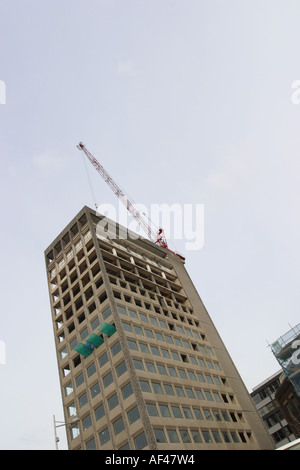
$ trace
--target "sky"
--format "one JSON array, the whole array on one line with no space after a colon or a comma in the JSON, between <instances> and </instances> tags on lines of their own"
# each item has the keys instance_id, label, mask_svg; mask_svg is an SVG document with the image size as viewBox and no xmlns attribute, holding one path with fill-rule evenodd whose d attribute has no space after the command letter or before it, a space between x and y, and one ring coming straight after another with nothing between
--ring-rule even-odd
<instances>
[{"instance_id":1,"label":"sky","mask_svg":"<svg viewBox=\"0 0 300 470\"><path fill-rule=\"evenodd\" d=\"M135 201L149 207L155 204L202 205L204 209L204 244L196 250L187 249L186 239L172 239L168 242L186 257L186 267L249 392L280 368L268 345L299 322L300 284L300 106L296 87L299 79L300 2L292 0L114 0L0 0L0 125L1 259L0 274L2 293L0 336L2 355L0 367L0 449L55 449L53 419L63 419L44 258L44 251L84 205L94 207L94 202L119 206L116 197L76 147L81 140ZM66 448L64 428L57 428L61 450Z\"/></svg>"}]
</instances>

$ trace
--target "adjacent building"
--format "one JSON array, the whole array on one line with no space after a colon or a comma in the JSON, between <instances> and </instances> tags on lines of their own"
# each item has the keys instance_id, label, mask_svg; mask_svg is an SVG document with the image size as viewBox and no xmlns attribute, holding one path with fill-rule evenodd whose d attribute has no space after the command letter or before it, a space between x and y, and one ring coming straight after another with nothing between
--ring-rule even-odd
<instances>
[{"instance_id":1,"label":"adjacent building","mask_svg":"<svg viewBox=\"0 0 300 470\"><path fill-rule=\"evenodd\" d=\"M276 448L287 444L292 441L297 437L294 433L289 423L286 419L284 411L281 408L276 398L278 390L280 390L283 377L282 371L280 370L255 387L250 395L272 439Z\"/></svg>"},{"instance_id":2,"label":"adjacent building","mask_svg":"<svg viewBox=\"0 0 300 470\"><path fill-rule=\"evenodd\" d=\"M191 450L196 449L274 449L272 440L238 372L185 268L184 260L175 254L145 239L133 237L123 227L110 223L94 210L84 207L45 251L45 256L60 383L69 449Z\"/></svg>"}]
</instances>

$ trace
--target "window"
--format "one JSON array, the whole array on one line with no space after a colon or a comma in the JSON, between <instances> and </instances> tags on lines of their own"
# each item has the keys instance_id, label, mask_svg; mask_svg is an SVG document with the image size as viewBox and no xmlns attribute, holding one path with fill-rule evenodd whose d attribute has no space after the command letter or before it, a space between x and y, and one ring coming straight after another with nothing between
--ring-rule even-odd
<instances>
[{"instance_id":1,"label":"window","mask_svg":"<svg viewBox=\"0 0 300 470\"><path fill-rule=\"evenodd\" d=\"M190 379L195 381L196 379L194 372L191 371L187 371Z\"/></svg>"},{"instance_id":2,"label":"window","mask_svg":"<svg viewBox=\"0 0 300 470\"><path fill-rule=\"evenodd\" d=\"M79 427L80 426L77 425L73 426L70 430L71 438L72 440L79 436L80 434Z\"/></svg>"},{"instance_id":3,"label":"window","mask_svg":"<svg viewBox=\"0 0 300 470\"><path fill-rule=\"evenodd\" d=\"M118 401L117 395L115 394L111 396L108 400L108 405L110 410L111 410L117 406L119 402Z\"/></svg>"},{"instance_id":4,"label":"window","mask_svg":"<svg viewBox=\"0 0 300 470\"><path fill-rule=\"evenodd\" d=\"M99 362L100 367L104 366L108 361L108 356L106 352L101 356L100 355Z\"/></svg>"},{"instance_id":5,"label":"window","mask_svg":"<svg viewBox=\"0 0 300 470\"><path fill-rule=\"evenodd\" d=\"M149 416L158 416L158 412L155 404L151 404L147 403L146 405L148 412Z\"/></svg>"},{"instance_id":6,"label":"window","mask_svg":"<svg viewBox=\"0 0 300 470\"><path fill-rule=\"evenodd\" d=\"M217 376L213 376L214 381L216 385L221 385L221 383L218 377Z\"/></svg>"},{"instance_id":7,"label":"window","mask_svg":"<svg viewBox=\"0 0 300 470\"><path fill-rule=\"evenodd\" d=\"M179 376L184 379L188 379L187 378L185 371L182 369L178 369Z\"/></svg>"},{"instance_id":8,"label":"window","mask_svg":"<svg viewBox=\"0 0 300 470\"><path fill-rule=\"evenodd\" d=\"M209 431L202 431L203 437L204 437L204 441L207 443L212 443L212 439L210 435Z\"/></svg>"},{"instance_id":9,"label":"window","mask_svg":"<svg viewBox=\"0 0 300 470\"><path fill-rule=\"evenodd\" d=\"M133 391L132 386L130 381L127 385L126 385L121 389L123 398L124 399L128 398L132 393L133 395Z\"/></svg>"},{"instance_id":10,"label":"window","mask_svg":"<svg viewBox=\"0 0 300 470\"><path fill-rule=\"evenodd\" d=\"M140 348L141 352L145 353L150 354L150 352L147 344L141 343L139 343Z\"/></svg>"},{"instance_id":11,"label":"window","mask_svg":"<svg viewBox=\"0 0 300 470\"><path fill-rule=\"evenodd\" d=\"M166 439L163 429L154 429L155 439L156 437L156 442L161 443L163 443L167 442Z\"/></svg>"},{"instance_id":12,"label":"window","mask_svg":"<svg viewBox=\"0 0 300 470\"><path fill-rule=\"evenodd\" d=\"M238 443L240 442L236 432L233 431L231 432L230 433L233 440L233 442Z\"/></svg>"},{"instance_id":13,"label":"window","mask_svg":"<svg viewBox=\"0 0 300 470\"><path fill-rule=\"evenodd\" d=\"M170 355L168 350L164 349L161 348L161 350L163 357L170 359Z\"/></svg>"},{"instance_id":14,"label":"window","mask_svg":"<svg viewBox=\"0 0 300 470\"><path fill-rule=\"evenodd\" d=\"M140 380L141 391L142 390L144 392L151 392L151 390L148 382L146 381Z\"/></svg>"},{"instance_id":15,"label":"window","mask_svg":"<svg viewBox=\"0 0 300 470\"><path fill-rule=\"evenodd\" d=\"M87 373L88 377L89 377L95 373L96 372L96 368L95 363L93 363L88 367L87 368Z\"/></svg>"},{"instance_id":16,"label":"window","mask_svg":"<svg viewBox=\"0 0 300 470\"><path fill-rule=\"evenodd\" d=\"M125 331L127 331L132 332L131 325L125 322L122 322L122 325Z\"/></svg>"},{"instance_id":17,"label":"window","mask_svg":"<svg viewBox=\"0 0 300 470\"><path fill-rule=\"evenodd\" d=\"M201 390L197 389L195 389L195 393L196 393L198 399L203 400L204 400L204 396Z\"/></svg>"},{"instance_id":18,"label":"window","mask_svg":"<svg viewBox=\"0 0 300 470\"><path fill-rule=\"evenodd\" d=\"M206 374L205 373L205 378L207 382L207 383L212 384L213 384L213 381L210 375Z\"/></svg>"},{"instance_id":19,"label":"window","mask_svg":"<svg viewBox=\"0 0 300 470\"><path fill-rule=\"evenodd\" d=\"M141 335L143 335L143 331L141 327L134 325L134 329L136 334Z\"/></svg>"},{"instance_id":20,"label":"window","mask_svg":"<svg viewBox=\"0 0 300 470\"><path fill-rule=\"evenodd\" d=\"M192 438L195 443L201 443L202 441L201 437L198 431L196 430L191 430L191 432Z\"/></svg>"},{"instance_id":21,"label":"window","mask_svg":"<svg viewBox=\"0 0 300 470\"><path fill-rule=\"evenodd\" d=\"M174 418L181 418L183 417L179 407L175 406L171 406L172 411Z\"/></svg>"},{"instance_id":22,"label":"window","mask_svg":"<svg viewBox=\"0 0 300 470\"><path fill-rule=\"evenodd\" d=\"M135 341L131 340L127 340L129 348L132 350L138 350L137 343Z\"/></svg>"},{"instance_id":23,"label":"window","mask_svg":"<svg viewBox=\"0 0 300 470\"><path fill-rule=\"evenodd\" d=\"M125 308L120 306L117 306L118 312L123 315L127 315L127 313ZM103 314L104 316L104 313Z\"/></svg>"},{"instance_id":24,"label":"window","mask_svg":"<svg viewBox=\"0 0 300 470\"><path fill-rule=\"evenodd\" d=\"M87 337L89 333L87 328L85 328L81 333L80 331L80 336L82 340L86 338Z\"/></svg>"},{"instance_id":25,"label":"window","mask_svg":"<svg viewBox=\"0 0 300 470\"><path fill-rule=\"evenodd\" d=\"M147 370L152 373L156 373L155 367L154 364L146 361L145 363L146 365Z\"/></svg>"},{"instance_id":26,"label":"window","mask_svg":"<svg viewBox=\"0 0 300 470\"><path fill-rule=\"evenodd\" d=\"M96 420L98 420L105 416L105 413L103 404L102 404L96 408L95 411L95 416Z\"/></svg>"},{"instance_id":27,"label":"window","mask_svg":"<svg viewBox=\"0 0 300 470\"><path fill-rule=\"evenodd\" d=\"M213 398L210 391L204 391L205 396L208 401L213 401Z\"/></svg>"},{"instance_id":28,"label":"window","mask_svg":"<svg viewBox=\"0 0 300 470\"><path fill-rule=\"evenodd\" d=\"M217 410L212 410L214 417L216 421L222 421L222 419L219 411Z\"/></svg>"},{"instance_id":29,"label":"window","mask_svg":"<svg viewBox=\"0 0 300 470\"><path fill-rule=\"evenodd\" d=\"M168 436L171 443L178 443L179 441L179 440L176 430L171 429L167 429Z\"/></svg>"},{"instance_id":30,"label":"window","mask_svg":"<svg viewBox=\"0 0 300 470\"><path fill-rule=\"evenodd\" d=\"M214 439L216 443L221 443L222 441L220 435L218 431L212 431L212 434Z\"/></svg>"},{"instance_id":31,"label":"window","mask_svg":"<svg viewBox=\"0 0 300 470\"><path fill-rule=\"evenodd\" d=\"M148 319L146 315L142 313L140 313L140 317L141 321L148 322Z\"/></svg>"},{"instance_id":32,"label":"window","mask_svg":"<svg viewBox=\"0 0 300 470\"><path fill-rule=\"evenodd\" d=\"M114 356L120 352L121 350L121 346L119 342L115 343L111 348L112 354Z\"/></svg>"},{"instance_id":33,"label":"window","mask_svg":"<svg viewBox=\"0 0 300 470\"><path fill-rule=\"evenodd\" d=\"M223 438L225 442L225 443L229 443L231 442L228 434L227 431L222 431Z\"/></svg>"},{"instance_id":34,"label":"window","mask_svg":"<svg viewBox=\"0 0 300 470\"><path fill-rule=\"evenodd\" d=\"M211 414L210 410L206 409L203 409L203 412L205 419L210 421L214 419L213 418Z\"/></svg>"},{"instance_id":35,"label":"window","mask_svg":"<svg viewBox=\"0 0 300 470\"><path fill-rule=\"evenodd\" d=\"M155 346L150 346L152 354L157 356L161 356L160 355L159 349Z\"/></svg>"},{"instance_id":36,"label":"window","mask_svg":"<svg viewBox=\"0 0 300 470\"><path fill-rule=\"evenodd\" d=\"M174 360L176 360L180 361L180 358L178 353L173 351L171 351L172 356Z\"/></svg>"},{"instance_id":37,"label":"window","mask_svg":"<svg viewBox=\"0 0 300 470\"><path fill-rule=\"evenodd\" d=\"M86 444L86 450L96 450L96 446L95 439L93 438L89 440Z\"/></svg>"},{"instance_id":38,"label":"window","mask_svg":"<svg viewBox=\"0 0 300 470\"><path fill-rule=\"evenodd\" d=\"M68 353L67 350L66 346L61 352L60 350L60 358L62 359L66 357Z\"/></svg>"},{"instance_id":39,"label":"window","mask_svg":"<svg viewBox=\"0 0 300 470\"><path fill-rule=\"evenodd\" d=\"M165 335L166 342L170 344L173 344L173 340L171 336L167 335Z\"/></svg>"},{"instance_id":40,"label":"window","mask_svg":"<svg viewBox=\"0 0 300 470\"><path fill-rule=\"evenodd\" d=\"M188 443L192 442L189 434L188 430L179 430L179 431L181 438L182 442L184 443Z\"/></svg>"},{"instance_id":41,"label":"window","mask_svg":"<svg viewBox=\"0 0 300 470\"><path fill-rule=\"evenodd\" d=\"M195 416L197 420L203 420L203 417L201 412L200 409L196 408L193 408L193 411Z\"/></svg>"},{"instance_id":42,"label":"window","mask_svg":"<svg viewBox=\"0 0 300 470\"><path fill-rule=\"evenodd\" d=\"M154 337L153 332L150 330L145 328L144 330L147 337L151 338L153 339Z\"/></svg>"},{"instance_id":43,"label":"window","mask_svg":"<svg viewBox=\"0 0 300 470\"><path fill-rule=\"evenodd\" d=\"M183 413L185 418L189 419L193 419L193 417L190 409L186 407L182 407Z\"/></svg>"},{"instance_id":44,"label":"window","mask_svg":"<svg viewBox=\"0 0 300 470\"><path fill-rule=\"evenodd\" d=\"M76 377L75 380L76 386L79 387L84 381L84 377L82 373Z\"/></svg>"},{"instance_id":45,"label":"window","mask_svg":"<svg viewBox=\"0 0 300 470\"><path fill-rule=\"evenodd\" d=\"M154 393L161 394L163 394L163 391L160 384L155 382L152 382L152 386Z\"/></svg>"},{"instance_id":46,"label":"window","mask_svg":"<svg viewBox=\"0 0 300 470\"><path fill-rule=\"evenodd\" d=\"M186 396L184 394L183 388L180 386L176 386L174 387L176 392L177 396L182 397Z\"/></svg>"},{"instance_id":47,"label":"window","mask_svg":"<svg viewBox=\"0 0 300 470\"><path fill-rule=\"evenodd\" d=\"M114 422L113 423L114 434L116 435L123 431L125 428L124 423L122 417L121 417Z\"/></svg>"},{"instance_id":48,"label":"window","mask_svg":"<svg viewBox=\"0 0 300 470\"><path fill-rule=\"evenodd\" d=\"M92 398L93 398L101 392L100 386L99 383L95 383L91 388L90 386L91 394Z\"/></svg>"},{"instance_id":49,"label":"window","mask_svg":"<svg viewBox=\"0 0 300 470\"><path fill-rule=\"evenodd\" d=\"M110 307L107 308L107 310L106 308L102 314L103 320L105 321L112 313Z\"/></svg>"},{"instance_id":50,"label":"window","mask_svg":"<svg viewBox=\"0 0 300 470\"><path fill-rule=\"evenodd\" d=\"M160 410L162 417L171 417L171 415L169 409L167 405L159 405Z\"/></svg>"},{"instance_id":51,"label":"window","mask_svg":"<svg viewBox=\"0 0 300 470\"><path fill-rule=\"evenodd\" d=\"M164 365L158 364L157 363L157 368L159 373L163 375L167 375L166 369Z\"/></svg>"},{"instance_id":52,"label":"window","mask_svg":"<svg viewBox=\"0 0 300 470\"><path fill-rule=\"evenodd\" d=\"M79 397L79 406L80 408L84 406L84 405L88 403L88 401L87 394L85 393L83 394Z\"/></svg>"},{"instance_id":53,"label":"window","mask_svg":"<svg viewBox=\"0 0 300 470\"><path fill-rule=\"evenodd\" d=\"M161 333L157 332L155 332L155 337L156 335L157 340L162 341L164 341L163 335Z\"/></svg>"},{"instance_id":54,"label":"window","mask_svg":"<svg viewBox=\"0 0 300 470\"><path fill-rule=\"evenodd\" d=\"M146 437L143 431L142 433L138 435L138 436L134 438L134 442L136 450L140 450L147 446L147 442Z\"/></svg>"},{"instance_id":55,"label":"window","mask_svg":"<svg viewBox=\"0 0 300 470\"><path fill-rule=\"evenodd\" d=\"M225 421L229 422L230 420L229 416L227 412L228 411L221 411L224 421Z\"/></svg>"},{"instance_id":56,"label":"window","mask_svg":"<svg viewBox=\"0 0 300 470\"><path fill-rule=\"evenodd\" d=\"M86 416L82 421L82 425L84 430L86 430L90 427L92 426L92 420L90 414Z\"/></svg>"},{"instance_id":57,"label":"window","mask_svg":"<svg viewBox=\"0 0 300 470\"><path fill-rule=\"evenodd\" d=\"M135 359L133 359L133 361L135 369L140 370L144 370L144 366L142 362L142 361Z\"/></svg>"},{"instance_id":58,"label":"window","mask_svg":"<svg viewBox=\"0 0 300 470\"><path fill-rule=\"evenodd\" d=\"M205 382L205 380L203 374L201 373L196 372L197 377L200 382Z\"/></svg>"},{"instance_id":59,"label":"window","mask_svg":"<svg viewBox=\"0 0 300 470\"><path fill-rule=\"evenodd\" d=\"M128 443L125 444L121 447L117 450L130 450L130 447Z\"/></svg>"},{"instance_id":60,"label":"window","mask_svg":"<svg viewBox=\"0 0 300 470\"><path fill-rule=\"evenodd\" d=\"M72 404L68 406L67 410L68 414L68 417L70 417L74 415L75 413L76 415L76 408L75 403L72 403Z\"/></svg>"},{"instance_id":61,"label":"window","mask_svg":"<svg viewBox=\"0 0 300 470\"><path fill-rule=\"evenodd\" d=\"M103 445L110 440L110 436L108 428L106 428L98 434L100 435L99 436L101 445Z\"/></svg>"},{"instance_id":62,"label":"window","mask_svg":"<svg viewBox=\"0 0 300 470\"><path fill-rule=\"evenodd\" d=\"M165 384L164 385L165 391L167 395L175 395L173 389L171 385Z\"/></svg>"},{"instance_id":63,"label":"window","mask_svg":"<svg viewBox=\"0 0 300 470\"><path fill-rule=\"evenodd\" d=\"M137 313L136 312L132 310L128 310L129 312L129 314L132 318L137 319L138 317L137 318Z\"/></svg>"},{"instance_id":64,"label":"window","mask_svg":"<svg viewBox=\"0 0 300 470\"><path fill-rule=\"evenodd\" d=\"M110 372L104 376L103 379L103 383L105 388L109 386L113 381L113 377L111 372Z\"/></svg>"},{"instance_id":65,"label":"window","mask_svg":"<svg viewBox=\"0 0 300 470\"><path fill-rule=\"evenodd\" d=\"M71 383L69 383L69 384L65 386L65 396L69 396L73 391L73 387Z\"/></svg>"},{"instance_id":66,"label":"window","mask_svg":"<svg viewBox=\"0 0 300 470\"><path fill-rule=\"evenodd\" d=\"M91 321L91 326L92 330L96 329L100 324L100 322L98 316L95 320L94 319L92 323Z\"/></svg>"},{"instance_id":67,"label":"window","mask_svg":"<svg viewBox=\"0 0 300 470\"><path fill-rule=\"evenodd\" d=\"M168 366L168 371L170 376L177 377L176 369L174 367Z\"/></svg>"},{"instance_id":68,"label":"window","mask_svg":"<svg viewBox=\"0 0 300 470\"><path fill-rule=\"evenodd\" d=\"M138 420L140 417L140 415L137 406L136 406L127 412L129 423L131 424Z\"/></svg>"},{"instance_id":69,"label":"window","mask_svg":"<svg viewBox=\"0 0 300 470\"><path fill-rule=\"evenodd\" d=\"M124 360L123 362L119 364L116 368L116 372L118 377L119 377L127 371L127 368Z\"/></svg>"},{"instance_id":70,"label":"window","mask_svg":"<svg viewBox=\"0 0 300 470\"><path fill-rule=\"evenodd\" d=\"M192 389L187 387L185 388L186 394L189 398L195 398L195 395Z\"/></svg>"}]
</instances>

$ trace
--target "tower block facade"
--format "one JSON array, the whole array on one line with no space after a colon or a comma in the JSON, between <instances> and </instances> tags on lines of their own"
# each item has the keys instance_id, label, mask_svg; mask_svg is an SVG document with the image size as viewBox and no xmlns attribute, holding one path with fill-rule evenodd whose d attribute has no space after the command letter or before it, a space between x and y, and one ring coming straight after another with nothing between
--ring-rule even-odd
<instances>
[{"instance_id":1,"label":"tower block facade","mask_svg":"<svg viewBox=\"0 0 300 470\"><path fill-rule=\"evenodd\" d=\"M165 249L143 238L126 235L126 229L112 222L105 224L106 219L90 208L84 207L45 251L45 257L58 368L69 449L98 450L102 449L161 450L272 449L274 445L226 349L185 268L184 260Z\"/></svg>"}]
</instances>

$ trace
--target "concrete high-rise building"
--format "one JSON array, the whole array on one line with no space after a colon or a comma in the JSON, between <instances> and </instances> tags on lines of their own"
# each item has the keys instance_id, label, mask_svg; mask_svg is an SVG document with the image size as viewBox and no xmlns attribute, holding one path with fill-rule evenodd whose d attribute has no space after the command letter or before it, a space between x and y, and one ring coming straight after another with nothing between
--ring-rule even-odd
<instances>
[{"instance_id":1,"label":"concrete high-rise building","mask_svg":"<svg viewBox=\"0 0 300 470\"><path fill-rule=\"evenodd\" d=\"M221 339L190 278L180 257L145 239L126 238L117 233L117 237L103 227L103 218L96 212L85 206L45 251L45 256L60 382L69 449L193 450L198 449L273 449L273 443Z\"/></svg>"},{"instance_id":2,"label":"concrete high-rise building","mask_svg":"<svg viewBox=\"0 0 300 470\"><path fill-rule=\"evenodd\" d=\"M280 388L283 374L281 369L280 370L255 387L250 395L258 411L261 416L266 427L274 442L276 448L280 447L292 441L297 437L293 434L292 429L285 417L276 400L276 393Z\"/></svg>"}]
</instances>

